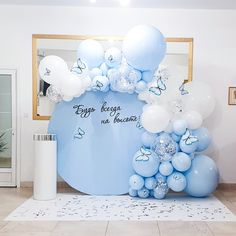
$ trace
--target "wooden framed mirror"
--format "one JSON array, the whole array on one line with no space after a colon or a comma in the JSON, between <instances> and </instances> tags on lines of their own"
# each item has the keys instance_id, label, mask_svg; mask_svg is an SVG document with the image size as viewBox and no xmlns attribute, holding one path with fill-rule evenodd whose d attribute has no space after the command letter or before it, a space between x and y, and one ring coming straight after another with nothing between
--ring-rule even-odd
<instances>
[{"instance_id":1,"label":"wooden framed mirror","mask_svg":"<svg viewBox=\"0 0 236 236\"><path fill-rule=\"evenodd\" d=\"M33 34L32 37L32 53L33 93L33 98L32 103L33 109L33 120L49 120L53 110L55 104L48 99L46 95L46 91L49 85L47 83L40 79L38 72L38 66L40 62L45 56L52 55L56 55L64 59L67 63L70 68L73 64L75 60L77 48L79 44L82 40L88 39L92 39L99 40L103 45L105 49L109 47L114 46L121 47L123 37L111 36L91 36L69 35L55 35ZM167 53L162 63L162 64L167 65L181 65L184 69L184 77L186 81L192 81L193 53L193 38L166 38L167 46Z\"/></svg>"}]
</instances>

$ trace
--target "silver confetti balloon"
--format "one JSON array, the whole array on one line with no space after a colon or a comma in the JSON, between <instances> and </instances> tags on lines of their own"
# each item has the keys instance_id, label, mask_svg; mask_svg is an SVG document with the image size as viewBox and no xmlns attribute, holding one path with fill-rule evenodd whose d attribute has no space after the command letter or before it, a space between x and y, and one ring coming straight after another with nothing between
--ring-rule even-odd
<instances>
[{"instance_id":1,"label":"silver confetti balloon","mask_svg":"<svg viewBox=\"0 0 236 236\"><path fill-rule=\"evenodd\" d=\"M46 92L46 96L53 102L58 103L62 101L62 95L61 95L59 90L54 86L50 85L47 90Z\"/></svg>"}]
</instances>

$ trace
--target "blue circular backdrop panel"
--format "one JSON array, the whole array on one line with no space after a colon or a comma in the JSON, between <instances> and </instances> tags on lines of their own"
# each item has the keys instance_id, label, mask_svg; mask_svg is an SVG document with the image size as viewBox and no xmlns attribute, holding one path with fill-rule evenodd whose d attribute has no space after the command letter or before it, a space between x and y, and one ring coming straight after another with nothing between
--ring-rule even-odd
<instances>
[{"instance_id":1,"label":"blue circular backdrop panel","mask_svg":"<svg viewBox=\"0 0 236 236\"><path fill-rule=\"evenodd\" d=\"M132 159L134 154L141 145L141 139L142 127L139 121L143 106L143 102L139 101L136 94L123 94L110 91L106 93L96 92L88 92L78 98L74 98L71 102L62 102L56 105L55 109L49 124L48 132L56 134L58 142L58 171L60 176L70 185L74 188L82 192L89 194L104 195L123 194L128 192L128 183L129 177L133 174L132 165Z\"/></svg>"}]
</instances>

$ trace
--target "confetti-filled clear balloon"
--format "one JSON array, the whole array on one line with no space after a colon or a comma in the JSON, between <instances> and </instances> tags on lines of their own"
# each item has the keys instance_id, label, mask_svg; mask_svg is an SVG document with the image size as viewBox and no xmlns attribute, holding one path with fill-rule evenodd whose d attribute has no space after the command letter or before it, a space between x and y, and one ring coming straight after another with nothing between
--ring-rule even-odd
<instances>
[{"instance_id":1,"label":"confetti-filled clear balloon","mask_svg":"<svg viewBox=\"0 0 236 236\"><path fill-rule=\"evenodd\" d=\"M50 85L52 86L49 86L46 92L46 96L53 102L58 103L62 101L62 95L61 95L59 90L54 86Z\"/></svg>"}]
</instances>

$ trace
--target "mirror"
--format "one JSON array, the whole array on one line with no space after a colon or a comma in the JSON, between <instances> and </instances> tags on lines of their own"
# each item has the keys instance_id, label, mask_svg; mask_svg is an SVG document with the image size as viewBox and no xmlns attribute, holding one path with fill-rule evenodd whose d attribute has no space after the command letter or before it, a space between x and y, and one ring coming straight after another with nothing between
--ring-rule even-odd
<instances>
[{"instance_id":1,"label":"mirror","mask_svg":"<svg viewBox=\"0 0 236 236\"><path fill-rule=\"evenodd\" d=\"M33 120L49 120L54 108L55 104L48 99L46 95L46 91L49 85L40 78L38 72L38 66L40 62L45 56L52 55L56 55L64 59L67 63L69 68L73 65L76 59L76 53L78 45L81 41L89 38L92 39L99 40L105 49L114 46L121 48L122 41L123 37L116 37L108 36L104 37L94 36L87 36L65 35L32 35L32 55L33 77ZM171 66L176 65L181 67L183 71L184 81L192 81L193 49L193 38L166 38L167 44L167 53L164 59L161 64L167 66Z\"/></svg>"}]
</instances>

